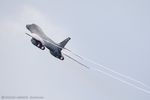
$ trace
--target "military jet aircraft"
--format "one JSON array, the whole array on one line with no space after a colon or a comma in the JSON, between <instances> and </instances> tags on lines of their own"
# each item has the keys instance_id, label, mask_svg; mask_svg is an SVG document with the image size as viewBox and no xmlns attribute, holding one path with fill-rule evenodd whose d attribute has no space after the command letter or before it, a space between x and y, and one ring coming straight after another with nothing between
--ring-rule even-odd
<instances>
[{"instance_id":1,"label":"military jet aircraft","mask_svg":"<svg viewBox=\"0 0 150 100\"><path fill-rule=\"evenodd\" d=\"M46 36L42 30L38 25L34 24L28 24L27 26L26 24L26 28L32 33L25 33L28 35L33 38L31 40L31 41L33 45L34 45L42 50L46 49L45 48L49 49L50 53L55 57L61 60L64 60L64 58L61 52L61 51L65 46L67 43L71 38L69 37L62 41L63 42L57 43L56 43L47 36Z\"/></svg>"}]
</instances>

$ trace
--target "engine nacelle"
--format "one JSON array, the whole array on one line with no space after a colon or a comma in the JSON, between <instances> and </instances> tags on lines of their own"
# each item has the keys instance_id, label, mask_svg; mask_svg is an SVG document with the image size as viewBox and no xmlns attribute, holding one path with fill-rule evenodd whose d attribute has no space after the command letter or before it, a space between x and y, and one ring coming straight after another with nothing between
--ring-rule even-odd
<instances>
[{"instance_id":1,"label":"engine nacelle","mask_svg":"<svg viewBox=\"0 0 150 100\"><path fill-rule=\"evenodd\" d=\"M64 58L61 53L62 52L56 51L50 51L51 54L55 57L61 60L64 60Z\"/></svg>"},{"instance_id":2,"label":"engine nacelle","mask_svg":"<svg viewBox=\"0 0 150 100\"><path fill-rule=\"evenodd\" d=\"M32 44L41 49L42 50L46 49L45 48L44 44L43 46L41 42L33 38L31 40Z\"/></svg>"}]
</instances>

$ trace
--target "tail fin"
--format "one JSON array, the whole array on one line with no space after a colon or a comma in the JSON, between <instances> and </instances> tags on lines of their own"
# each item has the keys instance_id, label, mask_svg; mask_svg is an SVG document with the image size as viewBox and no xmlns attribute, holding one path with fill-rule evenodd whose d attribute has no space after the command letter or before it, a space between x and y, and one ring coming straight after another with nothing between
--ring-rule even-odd
<instances>
[{"instance_id":1,"label":"tail fin","mask_svg":"<svg viewBox=\"0 0 150 100\"><path fill-rule=\"evenodd\" d=\"M64 48L65 46L71 38L69 37L67 38L58 44L60 45L60 46Z\"/></svg>"}]
</instances>

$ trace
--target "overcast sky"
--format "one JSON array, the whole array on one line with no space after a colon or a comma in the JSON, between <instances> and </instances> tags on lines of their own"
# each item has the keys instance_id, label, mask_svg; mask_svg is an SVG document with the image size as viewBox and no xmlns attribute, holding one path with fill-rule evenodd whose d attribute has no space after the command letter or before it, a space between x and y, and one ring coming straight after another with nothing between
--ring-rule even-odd
<instances>
[{"instance_id":1,"label":"overcast sky","mask_svg":"<svg viewBox=\"0 0 150 100\"><path fill-rule=\"evenodd\" d=\"M95 61L119 72L141 81L142 82L150 86L150 46L150 13L149 0L23 0L0 0L0 96L43 96L45 100L150 100L150 94L146 94L146 93L103 74L98 72L86 69L78 64L67 58L63 61L58 60L51 55L48 50L43 51L32 45L29 37L24 34L25 32L29 32L24 25L33 23L38 24L49 37L57 42L64 40L68 36L72 38L66 46L66 47L77 53ZM89 65L93 67L95 66Z\"/></svg>"}]
</instances>

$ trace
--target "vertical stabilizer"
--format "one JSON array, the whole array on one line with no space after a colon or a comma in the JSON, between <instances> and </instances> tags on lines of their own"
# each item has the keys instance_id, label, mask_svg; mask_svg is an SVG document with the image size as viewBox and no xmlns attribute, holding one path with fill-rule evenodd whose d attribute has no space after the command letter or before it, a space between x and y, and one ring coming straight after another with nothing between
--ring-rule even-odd
<instances>
[{"instance_id":1,"label":"vertical stabilizer","mask_svg":"<svg viewBox=\"0 0 150 100\"><path fill-rule=\"evenodd\" d=\"M67 38L58 44L63 48L65 47L65 46L71 38L69 37Z\"/></svg>"}]
</instances>

